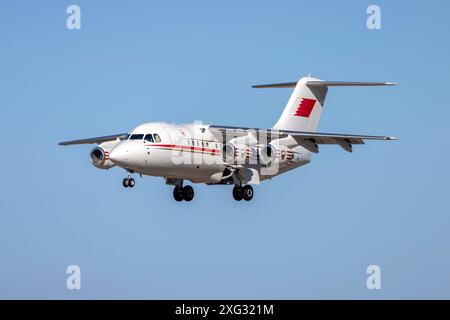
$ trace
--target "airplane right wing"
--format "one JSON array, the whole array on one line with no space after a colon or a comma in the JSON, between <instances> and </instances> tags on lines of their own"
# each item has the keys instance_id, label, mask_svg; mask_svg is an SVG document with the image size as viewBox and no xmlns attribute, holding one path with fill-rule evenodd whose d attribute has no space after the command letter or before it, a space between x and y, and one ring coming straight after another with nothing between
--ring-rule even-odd
<instances>
[{"instance_id":1,"label":"airplane right wing","mask_svg":"<svg viewBox=\"0 0 450 320\"><path fill-rule=\"evenodd\" d=\"M348 152L352 152L352 144L364 144L364 140L399 140L396 137L384 136L360 135L312 132L296 131L274 130L270 129L250 128L241 127L223 126L212 125L208 128L213 134L220 135L231 138L238 136L244 136L252 132L256 136L262 135L265 137L269 137L269 141L273 139L284 138L290 136L294 138L297 143L306 149L317 154L319 144L333 144L338 145Z\"/></svg>"},{"instance_id":2,"label":"airplane right wing","mask_svg":"<svg viewBox=\"0 0 450 320\"><path fill-rule=\"evenodd\" d=\"M364 140L399 140L395 137L385 136L360 135L342 134L327 133L303 132L285 132L292 136L298 144L302 146L306 149L312 152L317 153L319 144L336 144L343 148L345 151L352 152L352 144L365 144Z\"/></svg>"}]
</instances>

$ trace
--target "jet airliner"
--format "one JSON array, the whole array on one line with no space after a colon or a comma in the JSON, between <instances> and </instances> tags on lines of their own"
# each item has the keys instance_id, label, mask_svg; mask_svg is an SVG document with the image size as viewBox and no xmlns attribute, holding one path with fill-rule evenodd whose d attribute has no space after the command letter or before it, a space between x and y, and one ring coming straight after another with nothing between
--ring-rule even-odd
<instances>
[{"instance_id":1,"label":"jet airliner","mask_svg":"<svg viewBox=\"0 0 450 320\"><path fill-rule=\"evenodd\" d=\"M257 185L264 181L309 163L312 153L318 153L320 145L336 145L351 153L353 145L364 144L364 140L394 140L398 138L387 136L359 135L316 132L325 99L329 87L354 86L392 86L396 83L384 82L358 82L326 81L307 76L296 82L279 83L253 86L253 88L295 88L277 122L270 129L212 125L206 125L199 123L180 125L162 122L154 122L141 124L128 133L122 133L85 139L60 142L59 145L98 144L90 151L90 158L93 165L101 169L109 169L116 166L126 170L127 176L122 180L123 187L132 188L136 185L132 174L163 177L167 184L173 186L173 196L176 201L191 201L194 197L194 188L183 183L187 181L212 185L231 185L233 198L237 201L243 200L250 201L255 193L252 185Z\"/></svg>"}]
</instances>

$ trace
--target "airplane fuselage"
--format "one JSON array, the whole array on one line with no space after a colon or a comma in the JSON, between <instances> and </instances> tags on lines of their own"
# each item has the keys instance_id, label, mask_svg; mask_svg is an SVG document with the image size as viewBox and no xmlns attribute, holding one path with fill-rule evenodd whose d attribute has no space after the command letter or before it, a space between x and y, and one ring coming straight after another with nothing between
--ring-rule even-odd
<instances>
[{"instance_id":1,"label":"airplane fuselage","mask_svg":"<svg viewBox=\"0 0 450 320\"><path fill-rule=\"evenodd\" d=\"M186 179L196 183L206 183L213 184L222 183L227 174L227 169L231 165L224 162L222 151L224 144L217 136L210 132L207 125L192 124L180 125L156 122L143 124L137 127L122 141L118 141L109 153L109 159L116 165L133 172L145 175L163 177L169 179ZM277 170L260 175L260 180L264 180L309 162L312 154L305 149L299 146L293 149L293 157L290 162L281 163ZM249 162L247 167L251 167L260 172L262 166L256 160L253 166ZM247 155L248 163L251 155ZM241 140L247 137L240 137Z\"/></svg>"}]
</instances>

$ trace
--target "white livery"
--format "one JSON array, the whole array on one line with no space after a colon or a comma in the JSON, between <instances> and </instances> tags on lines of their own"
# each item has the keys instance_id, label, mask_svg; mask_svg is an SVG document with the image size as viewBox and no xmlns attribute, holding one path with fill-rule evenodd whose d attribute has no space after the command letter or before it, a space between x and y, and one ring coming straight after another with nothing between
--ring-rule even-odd
<instances>
[{"instance_id":1,"label":"white livery","mask_svg":"<svg viewBox=\"0 0 450 320\"><path fill-rule=\"evenodd\" d=\"M90 153L92 164L101 169L108 169L117 166L126 170L128 174L123 181L123 186L132 188L135 184L132 174L155 176L164 178L167 184L174 186L173 195L176 201L191 201L194 196L194 189L189 185L184 185L184 181L214 185L220 184L233 185L233 198L238 201L243 199L248 201L253 198L253 189L251 185L257 185L263 181L309 163L312 153L318 153L320 144L336 144L346 151L352 152L352 145L364 144L364 140L395 140L395 137L321 133L316 131L324 105L325 98L329 87L340 86L387 86L396 84L385 82L347 82L325 81L305 76L297 82L252 86L256 88L295 88L281 116L271 129L252 128L212 125L198 123L179 125L161 122L147 123L140 125L130 132L86 139L60 142L59 145L88 144L98 144Z\"/></svg>"}]
</instances>

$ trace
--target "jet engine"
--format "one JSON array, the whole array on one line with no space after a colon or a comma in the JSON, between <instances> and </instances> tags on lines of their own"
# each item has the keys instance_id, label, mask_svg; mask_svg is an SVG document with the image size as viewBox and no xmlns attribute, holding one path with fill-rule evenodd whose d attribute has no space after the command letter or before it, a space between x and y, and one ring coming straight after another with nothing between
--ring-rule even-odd
<instances>
[{"instance_id":1,"label":"jet engine","mask_svg":"<svg viewBox=\"0 0 450 320\"><path fill-rule=\"evenodd\" d=\"M276 162L282 164L287 162L293 160L294 156L292 149L284 146L268 144L262 147L259 151L259 159L262 164L268 166Z\"/></svg>"},{"instance_id":2,"label":"jet engine","mask_svg":"<svg viewBox=\"0 0 450 320\"><path fill-rule=\"evenodd\" d=\"M102 143L93 149L91 150L90 155L91 163L96 167L100 169L109 169L115 166L115 165L109 158L109 154L112 149L116 146L118 142L116 141L112 141L114 142L106 142Z\"/></svg>"},{"instance_id":3,"label":"jet engine","mask_svg":"<svg viewBox=\"0 0 450 320\"><path fill-rule=\"evenodd\" d=\"M250 158L252 151L248 146L244 145L235 145L231 143L227 143L222 147L221 154L223 161L228 164L243 164Z\"/></svg>"}]
</instances>

